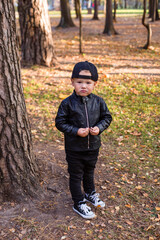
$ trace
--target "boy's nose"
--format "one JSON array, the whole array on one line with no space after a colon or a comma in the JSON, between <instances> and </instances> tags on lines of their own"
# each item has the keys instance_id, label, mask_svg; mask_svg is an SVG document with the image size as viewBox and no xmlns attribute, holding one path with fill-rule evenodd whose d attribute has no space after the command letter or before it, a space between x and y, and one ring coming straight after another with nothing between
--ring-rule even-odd
<instances>
[{"instance_id":1,"label":"boy's nose","mask_svg":"<svg viewBox=\"0 0 160 240\"><path fill-rule=\"evenodd\" d=\"M84 82L82 85L82 88L86 88L86 84Z\"/></svg>"}]
</instances>

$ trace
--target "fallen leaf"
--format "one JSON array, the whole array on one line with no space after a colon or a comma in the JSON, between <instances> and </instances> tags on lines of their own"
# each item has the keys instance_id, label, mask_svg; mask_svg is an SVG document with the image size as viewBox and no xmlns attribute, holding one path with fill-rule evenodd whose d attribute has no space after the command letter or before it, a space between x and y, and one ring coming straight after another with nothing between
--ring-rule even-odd
<instances>
[{"instance_id":1,"label":"fallen leaf","mask_svg":"<svg viewBox=\"0 0 160 240\"><path fill-rule=\"evenodd\" d=\"M160 211L160 207L158 207L154 208L158 211Z\"/></svg>"},{"instance_id":2,"label":"fallen leaf","mask_svg":"<svg viewBox=\"0 0 160 240\"><path fill-rule=\"evenodd\" d=\"M124 228L120 225L117 225L117 228L123 229Z\"/></svg>"},{"instance_id":3,"label":"fallen leaf","mask_svg":"<svg viewBox=\"0 0 160 240\"><path fill-rule=\"evenodd\" d=\"M131 226L132 224L133 226L133 222L132 222L128 220L126 220L126 223Z\"/></svg>"},{"instance_id":4,"label":"fallen leaf","mask_svg":"<svg viewBox=\"0 0 160 240\"><path fill-rule=\"evenodd\" d=\"M68 95L63 94L59 94L59 99L63 100L64 99L68 97Z\"/></svg>"},{"instance_id":5,"label":"fallen leaf","mask_svg":"<svg viewBox=\"0 0 160 240\"><path fill-rule=\"evenodd\" d=\"M125 207L129 208L133 207L129 204L126 204Z\"/></svg>"},{"instance_id":6,"label":"fallen leaf","mask_svg":"<svg viewBox=\"0 0 160 240\"><path fill-rule=\"evenodd\" d=\"M149 240L154 240L154 238L153 237L149 237Z\"/></svg>"},{"instance_id":7,"label":"fallen leaf","mask_svg":"<svg viewBox=\"0 0 160 240\"><path fill-rule=\"evenodd\" d=\"M61 240L66 239L66 236L62 236L61 239Z\"/></svg>"},{"instance_id":8,"label":"fallen leaf","mask_svg":"<svg viewBox=\"0 0 160 240\"><path fill-rule=\"evenodd\" d=\"M113 199L115 199L115 196L113 194L112 196L108 196L108 198Z\"/></svg>"},{"instance_id":9,"label":"fallen leaf","mask_svg":"<svg viewBox=\"0 0 160 240\"><path fill-rule=\"evenodd\" d=\"M90 220L85 221L86 224L89 224L90 222Z\"/></svg>"},{"instance_id":10,"label":"fallen leaf","mask_svg":"<svg viewBox=\"0 0 160 240\"><path fill-rule=\"evenodd\" d=\"M86 232L89 236L90 235L94 232L91 230L86 230Z\"/></svg>"},{"instance_id":11,"label":"fallen leaf","mask_svg":"<svg viewBox=\"0 0 160 240\"><path fill-rule=\"evenodd\" d=\"M119 190L118 193L120 196L124 196L123 195Z\"/></svg>"},{"instance_id":12,"label":"fallen leaf","mask_svg":"<svg viewBox=\"0 0 160 240\"><path fill-rule=\"evenodd\" d=\"M154 227L155 226L151 225L145 230L147 231L154 228Z\"/></svg>"},{"instance_id":13,"label":"fallen leaf","mask_svg":"<svg viewBox=\"0 0 160 240\"><path fill-rule=\"evenodd\" d=\"M118 211L119 213L120 208L121 207L117 206L115 208L117 213Z\"/></svg>"},{"instance_id":14,"label":"fallen leaf","mask_svg":"<svg viewBox=\"0 0 160 240\"><path fill-rule=\"evenodd\" d=\"M140 190L142 189L142 186L139 185L135 187L135 189Z\"/></svg>"},{"instance_id":15,"label":"fallen leaf","mask_svg":"<svg viewBox=\"0 0 160 240\"><path fill-rule=\"evenodd\" d=\"M100 239L103 239L103 236L102 235L98 235L99 240Z\"/></svg>"}]
</instances>

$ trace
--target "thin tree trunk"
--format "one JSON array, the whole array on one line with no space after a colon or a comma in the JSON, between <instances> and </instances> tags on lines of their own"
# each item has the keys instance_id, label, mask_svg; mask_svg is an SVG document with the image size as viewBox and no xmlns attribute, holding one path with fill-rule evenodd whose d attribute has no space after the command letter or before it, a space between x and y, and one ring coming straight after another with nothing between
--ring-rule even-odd
<instances>
[{"instance_id":1,"label":"thin tree trunk","mask_svg":"<svg viewBox=\"0 0 160 240\"><path fill-rule=\"evenodd\" d=\"M118 34L114 28L113 22L112 9L112 0L105 0L107 1L106 4L106 12L105 27L103 33L109 35L109 36L111 35Z\"/></svg>"},{"instance_id":2,"label":"thin tree trunk","mask_svg":"<svg viewBox=\"0 0 160 240\"><path fill-rule=\"evenodd\" d=\"M160 18L159 18L158 5L158 0L156 0L156 20L159 20Z\"/></svg>"},{"instance_id":3,"label":"thin tree trunk","mask_svg":"<svg viewBox=\"0 0 160 240\"><path fill-rule=\"evenodd\" d=\"M38 178L38 169L32 150L32 143L30 127L26 109L21 81L20 65L19 61L18 50L16 44L16 29L14 8L12 0L1 0L0 3L0 71L0 196L5 200L9 200L10 198L19 200L27 195L36 196L36 189L40 189Z\"/></svg>"},{"instance_id":4,"label":"thin tree trunk","mask_svg":"<svg viewBox=\"0 0 160 240\"><path fill-rule=\"evenodd\" d=\"M80 0L77 0L78 5L78 9L79 13L78 11L79 19L79 51L81 55L83 53L82 48L82 18L81 9L81 5Z\"/></svg>"},{"instance_id":5,"label":"thin tree trunk","mask_svg":"<svg viewBox=\"0 0 160 240\"><path fill-rule=\"evenodd\" d=\"M98 0L94 0L94 15L92 20L99 20L98 15Z\"/></svg>"},{"instance_id":6,"label":"thin tree trunk","mask_svg":"<svg viewBox=\"0 0 160 240\"><path fill-rule=\"evenodd\" d=\"M116 20L116 16L117 4L117 0L114 0L114 11L113 18L114 22L118 21Z\"/></svg>"},{"instance_id":7,"label":"thin tree trunk","mask_svg":"<svg viewBox=\"0 0 160 240\"><path fill-rule=\"evenodd\" d=\"M38 0L19 0L18 3L19 18L21 34L22 46L21 45L22 55L22 59L25 63L32 64L37 64L49 66L50 66L56 63L54 51L52 35L50 22L48 14L48 9L47 0L42 0L44 1Z\"/></svg>"},{"instance_id":8,"label":"thin tree trunk","mask_svg":"<svg viewBox=\"0 0 160 240\"><path fill-rule=\"evenodd\" d=\"M138 0L135 0L135 8L138 9Z\"/></svg>"},{"instance_id":9,"label":"thin tree trunk","mask_svg":"<svg viewBox=\"0 0 160 240\"><path fill-rule=\"evenodd\" d=\"M151 44L151 40L152 32L151 27L149 23L146 23L146 0L144 0L143 5L144 3L144 10L142 20L142 24L146 27L147 31L147 42L143 48L146 49L148 49L149 48Z\"/></svg>"},{"instance_id":10,"label":"thin tree trunk","mask_svg":"<svg viewBox=\"0 0 160 240\"><path fill-rule=\"evenodd\" d=\"M152 15L152 21L153 23L156 19L156 0L152 0L152 6L153 10Z\"/></svg>"},{"instance_id":11,"label":"thin tree trunk","mask_svg":"<svg viewBox=\"0 0 160 240\"><path fill-rule=\"evenodd\" d=\"M75 10L77 20L79 17L79 10L78 7L79 9L78 1L76 0L74 0Z\"/></svg>"},{"instance_id":12,"label":"thin tree trunk","mask_svg":"<svg viewBox=\"0 0 160 240\"><path fill-rule=\"evenodd\" d=\"M60 0L61 12L61 17L60 22L57 27L67 28L71 27L75 27L75 25L72 20L71 15L69 3L69 0Z\"/></svg>"},{"instance_id":13,"label":"thin tree trunk","mask_svg":"<svg viewBox=\"0 0 160 240\"><path fill-rule=\"evenodd\" d=\"M127 7L127 0L125 0L125 10Z\"/></svg>"}]
</instances>

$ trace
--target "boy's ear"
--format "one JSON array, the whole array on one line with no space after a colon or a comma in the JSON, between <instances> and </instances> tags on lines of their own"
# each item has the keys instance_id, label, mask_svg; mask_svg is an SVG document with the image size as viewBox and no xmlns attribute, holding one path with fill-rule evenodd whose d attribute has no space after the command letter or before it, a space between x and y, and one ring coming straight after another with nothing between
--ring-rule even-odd
<instances>
[{"instance_id":1,"label":"boy's ear","mask_svg":"<svg viewBox=\"0 0 160 240\"><path fill-rule=\"evenodd\" d=\"M97 85L97 81L95 81L94 84L95 87Z\"/></svg>"}]
</instances>

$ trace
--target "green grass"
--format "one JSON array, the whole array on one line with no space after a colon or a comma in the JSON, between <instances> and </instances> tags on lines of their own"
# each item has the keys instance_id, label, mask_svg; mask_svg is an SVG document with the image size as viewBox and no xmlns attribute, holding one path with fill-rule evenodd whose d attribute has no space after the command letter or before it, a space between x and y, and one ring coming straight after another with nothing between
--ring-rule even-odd
<instances>
[{"instance_id":1,"label":"green grass","mask_svg":"<svg viewBox=\"0 0 160 240\"><path fill-rule=\"evenodd\" d=\"M132 15L142 15L143 13L143 9L117 9L117 13L116 11L117 16L125 15L129 16L128 15L134 16ZM61 15L60 11L54 10L53 11L49 11L49 15L53 17L55 16L56 17ZM85 16L88 15L92 15L90 14L88 14L88 10L82 10L82 16L85 15ZM99 10L98 14L103 15L104 15L104 11L100 10ZM72 9L71 14L74 18L75 16L75 11L73 10ZM92 10L92 14L94 13L94 10Z\"/></svg>"},{"instance_id":2,"label":"green grass","mask_svg":"<svg viewBox=\"0 0 160 240\"><path fill-rule=\"evenodd\" d=\"M113 117L113 121L109 129L103 133L103 140L106 141L111 138L117 143L123 146L123 145L128 144L134 146L139 146L139 148L135 147L135 151L139 156L143 155L144 150L149 155L154 155L155 158L158 154L158 129L159 121L158 117L159 113L158 102L159 101L158 94L160 86L160 82L152 81L149 82L145 79L136 79L131 75L129 76L124 74L121 80L121 84L116 78L105 79L99 83L98 87L95 89L95 93L104 98L108 105ZM47 87L41 83L37 83L36 79L28 82L27 86L24 87L25 98L32 99L29 106L32 113L36 115L38 110L40 118L42 116L47 127L43 129L47 138L52 139L56 136L62 138L62 134L59 134L55 128L53 131L54 120L57 109L61 101L61 95L67 96L72 92L72 88L70 85L66 87L60 86L53 86ZM157 159L154 163L159 164Z\"/></svg>"}]
</instances>

